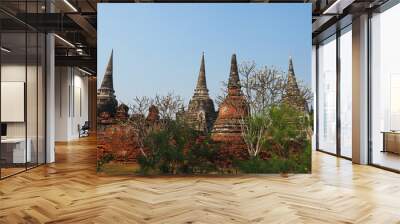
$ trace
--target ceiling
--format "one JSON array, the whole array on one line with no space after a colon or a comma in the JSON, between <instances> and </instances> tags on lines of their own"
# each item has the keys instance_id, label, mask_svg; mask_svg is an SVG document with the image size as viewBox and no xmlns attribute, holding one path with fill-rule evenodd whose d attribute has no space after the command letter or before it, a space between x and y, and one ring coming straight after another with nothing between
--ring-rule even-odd
<instances>
[{"instance_id":1,"label":"ceiling","mask_svg":"<svg viewBox=\"0 0 400 224\"><path fill-rule=\"evenodd\" d=\"M312 3L313 40L315 39L335 24L341 19L349 15L354 15L358 12L364 11L382 4L388 0L265 0L196 0L192 1L186 0L115 0L47 0L47 5L45 0L1 0L0 5L0 19L2 31L12 33L25 32L25 30L43 32L53 32L58 35L55 39L56 49L56 65L80 66L94 74L96 73L97 43L97 3L123 3L146 2L255 2L284 3ZM16 37L15 41L20 40Z\"/></svg>"},{"instance_id":2,"label":"ceiling","mask_svg":"<svg viewBox=\"0 0 400 224\"><path fill-rule=\"evenodd\" d=\"M97 1L91 0L48 0L46 5L46 0L1 0L0 5L0 21L3 38L8 38L8 40L4 40L3 45L7 45L8 48L12 49L12 53L7 54L7 58L14 58L11 56L23 55L25 50L24 35L25 31L34 33L53 32L56 34L55 43L56 65L78 66L96 75L97 41L97 18L96 7ZM28 44L27 49L29 59L29 52L36 48Z\"/></svg>"}]
</instances>

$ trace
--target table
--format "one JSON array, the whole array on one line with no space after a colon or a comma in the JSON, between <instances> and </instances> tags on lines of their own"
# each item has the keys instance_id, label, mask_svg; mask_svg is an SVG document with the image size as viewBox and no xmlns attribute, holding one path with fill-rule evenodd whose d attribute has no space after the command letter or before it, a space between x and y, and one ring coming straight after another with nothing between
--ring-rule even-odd
<instances>
[{"instance_id":1,"label":"table","mask_svg":"<svg viewBox=\"0 0 400 224\"><path fill-rule=\"evenodd\" d=\"M25 142L25 138L7 138L5 139L1 139L1 156L5 161L5 163L21 164L22 163L31 162L31 149L32 141L28 138ZM28 143L25 152L25 148L26 142Z\"/></svg>"},{"instance_id":2,"label":"table","mask_svg":"<svg viewBox=\"0 0 400 224\"><path fill-rule=\"evenodd\" d=\"M380 133L384 134L383 135L383 148L382 152L389 152L393 153L400 154L400 131L384 131Z\"/></svg>"}]
</instances>

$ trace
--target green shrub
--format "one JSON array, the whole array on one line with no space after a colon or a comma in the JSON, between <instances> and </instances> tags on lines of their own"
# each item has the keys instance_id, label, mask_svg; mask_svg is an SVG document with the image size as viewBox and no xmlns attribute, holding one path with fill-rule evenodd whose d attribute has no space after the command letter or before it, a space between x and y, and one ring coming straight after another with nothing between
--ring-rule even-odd
<instances>
[{"instance_id":1,"label":"green shrub","mask_svg":"<svg viewBox=\"0 0 400 224\"><path fill-rule=\"evenodd\" d=\"M247 120L247 135L244 136L246 141L256 145L260 144L262 148L271 157L261 159L256 152L249 160L239 161L235 161L235 166L244 173L309 173L311 169L311 146L308 138L309 118L307 114L293 106L284 103L282 104L273 106L267 109L265 113L256 114ZM259 140L260 133L264 133Z\"/></svg>"},{"instance_id":2,"label":"green shrub","mask_svg":"<svg viewBox=\"0 0 400 224\"><path fill-rule=\"evenodd\" d=\"M184 173L200 173L204 174L212 172L217 170L216 161L218 149L218 145L211 141L208 135L207 138L203 140L192 145L185 156L185 164L182 171Z\"/></svg>"},{"instance_id":3,"label":"green shrub","mask_svg":"<svg viewBox=\"0 0 400 224\"><path fill-rule=\"evenodd\" d=\"M145 139L145 147L149 152L139 157L138 162L140 166L140 173L145 174L157 173L168 174L206 173L216 170L213 160L215 157L217 150L213 147L208 137L202 141L197 141L201 138L200 134L182 122L178 121L171 121L162 129L151 132Z\"/></svg>"},{"instance_id":4,"label":"green shrub","mask_svg":"<svg viewBox=\"0 0 400 224\"><path fill-rule=\"evenodd\" d=\"M311 173L311 145L307 143L307 146L300 152L291 154L288 158L283 158L275 154L271 158L263 160L258 157L252 157L248 160L242 161L236 161L235 165L241 172L246 173L260 174L261 173Z\"/></svg>"},{"instance_id":5,"label":"green shrub","mask_svg":"<svg viewBox=\"0 0 400 224\"><path fill-rule=\"evenodd\" d=\"M308 118L304 113L289 105L283 104L268 109L265 113L259 114L251 119L247 120L250 125L247 132L248 136L244 136L248 146L250 145L252 150L249 149L250 159L235 157L234 167L245 173L309 173L311 169L311 146L307 138ZM207 136L203 136L179 120L170 120L166 125L159 129L152 130L147 136L144 141L144 147L146 150L146 154L139 157L138 162L140 166L139 172L143 174L176 174L211 173L219 170L218 164L216 160L221 153L219 147ZM265 150L261 159L258 154L258 145L262 145L261 150ZM261 135L261 139L256 137Z\"/></svg>"},{"instance_id":6,"label":"green shrub","mask_svg":"<svg viewBox=\"0 0 400 224\"><path fill-rule=\"evenodd\" d=\"M309 121L308 117L304 112L297 109L296 108L286 104L280 104L282 105L271 107L268 112L270 121L265 137L266 139L265 148L273 153L278 155L279 157L288 159L290 155L293 151L297 151L305 149L307 145L308 140L307 131L309 127Z\"/></svg>"},{"instance_id":7,"label":"green shrub","mask_svg":"<svg viewBox=\"0 0 400 224\"><path fill-rule=\"evenodd\" d=\"M101 157L101 158L97 160L97 164L96 168L97 172L103 171L102 170L103 166L111 161L115 158L113 154L109 153L105 154Z\"/></svg>"},{"instance_id":8,"label":"green shrub","mask_svg":"<svg viewBox=\"0 0 400 224\"><path fill-rule=\"evenodd\" d=\"M293 160L295 161L294 166L294 173L311 173L312 163L312 157L311 152L312 154L311 144L309 140L306 145L306 146L302 152L296 155L296 153L293 157L295 158Z\"/></svg>"},{"instance_id":9,"label":"green shrub","mask_svg":"<svg viewBox=\"0 0 400 224\"><path fill-rule=\"evenodd\" d=\"M258 157L250 157L250 159L249 160L241 161L237 161L235 162L235 166L241 171L245 173L255 173L253 174L262 173L271 173L271 170L273 170L273 168L267 164L266 160L263 160Z\"/></svg>"}]
</instances>

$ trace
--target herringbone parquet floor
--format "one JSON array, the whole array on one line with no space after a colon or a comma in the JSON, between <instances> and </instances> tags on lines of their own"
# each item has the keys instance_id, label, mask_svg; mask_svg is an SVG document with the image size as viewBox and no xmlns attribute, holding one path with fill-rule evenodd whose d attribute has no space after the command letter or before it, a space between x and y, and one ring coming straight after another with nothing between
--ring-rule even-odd
<instances>
[{"instance_id":1,"label":"herringbone parquet floor","mask_svg":"<svg viewBox=\"0 0 400 224\"><path fill-rule=\"evenodd\" d=\"M81 141L57 145L57 163L43 166L19 175L0 181L0 223L167 223L351 223L400 223L400 175L367 166L352 165L351 162L318 152L313 153L313 173L309 175L292 175L287 178L276 175L230 177L109 177L95 175L95 159L96 153L95 140L89 138Z\"/></svg>"}]
</instances>

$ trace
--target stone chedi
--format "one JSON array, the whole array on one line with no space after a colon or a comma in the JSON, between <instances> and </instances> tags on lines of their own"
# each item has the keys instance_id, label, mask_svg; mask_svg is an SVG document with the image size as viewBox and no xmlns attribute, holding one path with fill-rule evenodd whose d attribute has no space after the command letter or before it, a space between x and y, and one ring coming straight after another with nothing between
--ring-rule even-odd
<instances>
[{"instance_id":1,"label":"stone chedi","mask_svg":"<svg viewBox=\"0 0 400 224\"><path fill-rule=\"evenodd\" d=\"M126 105L122 103L123 104L121 104L117 107L116 112L115 118L119 120L124 121L128 119L129 117L129 107Z\"/></svg>"},{"instance_id":2,"label":"stone chedi","mask_svg":"<svg viewBox=\"0 0 400 224\"><path fill-rule=\"evenodd\" d=\"M234 142L243 142L242 134L242 130L241 123L243 118L247 116L249 112L249 108L245 98L241 89L240 81L238 71L236 56L237 55L233 54L231 60L231 66L229 79L227 89L228 87L228 93L225 99L220 105L218 115L213 127L211 136L214 141L227 142L231 143Z\"/></svg>"},{"instance_id":3,"label":"stone chedi","mask_svg":"<svg viewBox=\"0 0 400 224\"><path fill-rule=\"evenodd\" d=\"M113 118L115 115L118 104L117 100L116 99L115 93L113 85L113 52L112 52L107 66L105 74L102 81L101 87L98 89L97 94L97 113L98 115L104 112L109 113Z\"/></svg>"},{"instance_id":4,"label":"stone chedi","mask_svg":"<svg viewBox=\"0 0 400 224\"><path fill-rule=\"evenodd\" d=\"M217 114L215 111L214 104L212 100L209 96L209 92L207 88L205 68L204 52L201 59L201 64L196 87L194 91L194 95L189 102L187 111L181 111L180 114L187 123L193 128L198 131L205 132L205 133L210 132L215 121Z\"/></svg>"},{"instance_id":5,"label":"stone chedi","mask_svg":"<svg viewBox=\"0 0 400 224\"><path fill-rule=\"evenodd\" d=\"M292 58L290 56L289 61L288 75L287 79L286 88L285 92L283 96L283 102L288 103L286 104L291 105L302 111L307 112L308 112L308 106L306 101L299 88L295 75Z\"/></svg>"},{"instance_id":6,"label":"stone chedi","mask_svg":"<svg viewBox=\"0 0 400 224\"><path fill-rule=\"evenodd\" d=\"M152 105L149 108L149 110L148 114L146 118L146 122L151 123L149 124L153 124L159 122L160 119L159 112L158 108L154 105Z\"/></svg>"}]
</instances>

